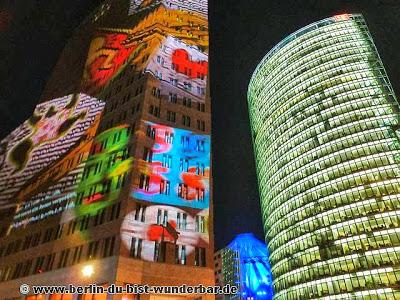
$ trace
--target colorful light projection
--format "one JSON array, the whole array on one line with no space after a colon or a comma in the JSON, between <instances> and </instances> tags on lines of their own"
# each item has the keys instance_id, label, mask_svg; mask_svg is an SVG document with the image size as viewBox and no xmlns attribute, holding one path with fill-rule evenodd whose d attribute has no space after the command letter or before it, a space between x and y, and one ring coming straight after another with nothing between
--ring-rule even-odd
<instances>
[{"instance_id":1,"label":"colorful light projection","mask_svg":"<svg viewBox=\"0 0 400 300\"><path fill-rule=\"evenodd\" d=\"M177 10L188 11L192 13L196 13L207 16L208 10L207 1L191 0L184 0L186 1L178 0L130 0L129 10L128 11L129 15L133 14L146 9L152 8L158 4L162 4L166 7L173 10Z\"/></svg>"},{"instance_id":2,"label":"colorful light projection","mask_svg":"<svg viewBox=\"0 0 400 300\"><path fill-rule=\"evenodd\" d=\"M171 244L175 243L174 237L165 229L167 223L179 233L176 242L177 245L186 245L186 255L192 254L196 247L208 248L209 244L208 221L208 217L209 213L208 209L203 210L196 213L194 211L176 207L163 205L151 205L149 206L138 206L136 210L127 214L121 227L121 237L124 244L127 249L132 249L132 239L141 240L140 245L140 252L138 258L149 261L154 261L157 243L165 242Z\"/></svg>"},{"instance_id":3,"label":"colorful light projection","mask_svg":"<svg viewBox=\"0 0 400 300\"><path fill-rule=\"evenodd\" d=\"M83 90L92 95L98 92L99 89L103 87L122 70L122 67L129 61L130 57L135 55L134 51L139 46L132 43L128 44L127 39L128 35L121 33L111 33L99 32L96 37L92 40L90 47L83 77Z\"/></svg>"},{"instance_id":4,"label":"colorful light projection","mask_svg":"<svg viewBox=\"0 0 400 300\"><path fill-rule=\"evenodd\" d=\"M269 255L266 245L254 237L254 234L249 233L239 235L226 247L233 251L237 251L239 255L239 261L240 265L237 270L240 270L240 275L237 277L240 278L239 288L242 299L273 300L273 289L272 276L270 266L268 259Z\"/></svg>"},{"instance_id":5,"label":"colorful light projection","mask_svg":"<svg viewBox=\"0 0 400 300\"><path fill-rule=\"evenodd\" d=\"M146 13L146 17L139 20L133 28L119 29L118 30L110 28L98 33L92 41L85 68L82 84L82 90L89 94L95 95L130 64L132 70L139 73L149 71L157 77L169 82L170 78L176 80L181 88L192 90L193 94L204 98L206 87L206 79L208 64L208 55L202 52L208 50L208 23L204 14L192 13L187 13L186 9L199 8L203 11L207 12L207 2L198 3L187 1L185 3L172 1L132 1L130 5L130 11L138 11L147 8L153 8ZM156 66L152 65L156 60L157 55L164 57L156 62L159 63L161 59L165 64ZM174 71L172 62L173 56L178 62L178 71ZM191 75L184 74L186 69ZM173 55L173 50L180 50ZM185 59L185 50L188 54ZM167 47L172 50L165 51ZM191 78L195 83L190 82Z\"/></svg>"},{"instance_id":6,"label":"colorful light projection","mask_svg":"<svg viewBox=\"0 0 400 300\"><path fill-rule=\"evenodd\" d=\"M86 117L87 109L75 110L79 100L79 95L74 94L69 103L63 107L57 107L54 105L50 105L44 109L36 109L34 114L28 121L31 130L28 136L24 137L24 139L16 144L9 152L8 157L14 168L14 172L18 172L24 169L27 164L33 150L42 144L51 142L60 138L70 130L78 120L82 120Z\"/></svg>"},{"instance_id":7,"label":"colorful light projection","mask_svg":"<svg viewBox=\"0 0 400 300\"><path fill-rule=\"evenodd\" d=\"M86 162L81 181L77 189L78 197L81 201L81 205L75 207L75 211L78 216L89 214L94 215L101 209L111 204L119 195L126 181L132 166L133 158L129 156L129 151L128 146L130 134L129 126L124 124L114 127L103 132L96 136L93 143L91 154Z\"/></svg>"},{"instance_id":8,"label":"colorful light projection","mask_svg":"<svg viewBox=\"0 0 400 300\"><path fill-rule=\"evenodd\" d=\"M172 55L172 61L175 71L186 75L192 78L196 78L205 77L208 71L208 62L205 60L197 61L193 61L189 55L188 51L184 49L175 49Z\"/></svg>"},{"instance_id":9,"label":"colorful light projection","mask_svg":"<svg viewBox=\"0 0 400 300\"><path fill-rule=\"evenodd\" d=\"M170 36L164 38L159 48L150 58L145 70L151 73L157 78L179 88L183 91L186 91L189 95L196 96L196 101L205 101L206 88L207 84L208 64L208 55L200 50L195 46L191 46Z\"/></svg>"},{"instance_id":10,"label":"colorful light projection","mask_svg":"<svg viewBox=\"0 0 400 300\"><path fill-rule=\"evenodd\" d=\"M190 131L157 124L149 122L145 122L146 134L149 139L154 139L152 146L147 150L139 164L140 181L138 186L134 186L132 195L134 198L156 203L174 205L199 209L205 209L209 207L210 143L210 136L197 134Z\"/></svg>"},{"instance_id":11,"label":"colorful light projection","mask_svg":"<svg viewBox=\"0 0 400 300\"><path fill-rule=\"evenodd\" d=\"M76 191L81 177L85 162L92 146L93 138L97 130L100 118L100 113L96 118L92 125L85 133L75 147L73 147L61 158L47 168L41 171L31 179L27 181L17 194L18 204L13 220L13 227L23 226L30 223L47 218L47 217L64 211L74 207L76 198Z\"/></svg>"},{"instance_id":12,"label":"colorful light projection","mask_svg":"<svg viewBox=\"0 0 400 300\"><path fill-rule=\"evenodd\" d=\"M9 205L15 205L17 195L20 190L27 181L59 159L79 144L82 138L86 138L87 131L93 124L104 106L103 102L84 94L75 94L38 104L32 117L16 129L0 143L2 146L1 155L2 166L0 170L0 203L4 209Z\"/></svg>"}]
</instances>

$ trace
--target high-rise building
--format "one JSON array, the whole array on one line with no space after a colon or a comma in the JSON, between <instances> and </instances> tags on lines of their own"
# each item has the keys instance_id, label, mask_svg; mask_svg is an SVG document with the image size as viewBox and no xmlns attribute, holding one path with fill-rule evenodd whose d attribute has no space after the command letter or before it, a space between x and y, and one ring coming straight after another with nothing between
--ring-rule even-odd
<instances>
[{"instance_id":1,"label":"high-rise building","mask_svg":"<svg viewBox=\"0 0 400 300\"><path fill-rule=\"evenodd\" d=\"M228 285L237 287L237 294L227 294L217 296L217 299L224 300L271 300L273 297L272 278L269 260L268 259L268 251L266 245L260 241L251 233L240 234L226 247L218 251L214 255L214 272L217 284L223 287Z\"/></svg>"},{"instance_id":2,"label":"high-rise building","mask_svg":"<svg viewBox=\"0 0 400 300\"><path fill-rule=\"evenodd\" d=\"M68 42L57 63L32 117L7 136L0 144L0 299L25 299L20 293L19 286L22 282L31 285L59 285L96 283L103 286L128 284L169 285L214 285L213 264L213 232L210 148L211 123L208 78L208 35L207 0L109 0L103 2L80 26ZM118 295L114 299L213 299L214 295L187 294L183 295ZM73 299L74 295L56 295L48 296L27 294L26 299ZM106 295L97 295L95 299L105 299ZM91 299L92 295L86 295L81 299Z\"/></svg>"},{"instance_id":3,"label":"high-rise building","mask_svg":"<svg viewBox=\"0 0 400 300\"><path fill-rule=\"evenodd\" d=\"M248 98L263 217L274 281L275 299L400 299L400 235L400 176L399 105L365 21L360 14L344 14L328 18L309 25L290 35L273 48L259 64L251 80L248 93Z\"/></svg>"}]
</instances>

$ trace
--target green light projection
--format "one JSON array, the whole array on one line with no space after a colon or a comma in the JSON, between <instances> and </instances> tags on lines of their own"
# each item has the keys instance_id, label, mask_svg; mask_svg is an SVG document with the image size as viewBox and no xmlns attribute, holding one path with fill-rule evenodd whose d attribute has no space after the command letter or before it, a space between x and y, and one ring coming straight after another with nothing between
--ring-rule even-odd
<instances>
[{"instance_id":1,"label":"green light projection","mask_svg":"<svg viewBox=\"0 0 400 300\"><path fill-rule=\"evenodd\" d=\"M130 133L128 125L120 125L107 130L96 136L94 140L92 150L90 156L86 162L81 181L77 189L78 199L78 204L75 210L77 216L88 215L95 215L98 211L111 204L117 199L132 167L133 158L128 155L129 151L128 146Z\"/></svg>"}]
</instances>

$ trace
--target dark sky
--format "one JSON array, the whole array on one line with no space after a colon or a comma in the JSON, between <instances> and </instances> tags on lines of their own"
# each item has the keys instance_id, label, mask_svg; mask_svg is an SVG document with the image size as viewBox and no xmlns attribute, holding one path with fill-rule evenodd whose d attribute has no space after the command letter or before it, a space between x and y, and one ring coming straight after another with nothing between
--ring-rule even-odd
<instances>
[{"instance_id":1,"label":"dark sky","mask_svg":"<svg viewBox=\"0 0 400 300\"><path fill-rule=\"evenodd\" d=\"M221 248L231 241L236 234L243 232L252 232L263 240L259 201L248 119L246 99L247 86L252 73L260 60L272 47L290 33L310 23L335 14L347 12L363 12L395 89L398 95L400 90L400 1L396 0L226 0L210 0L210 63L213 118L213 137L215 228L216 248ZM0 139L30 116L54 65L68 37L72 34L73 30L101 0L0 0Z\"/></svg>"}]
</instances>

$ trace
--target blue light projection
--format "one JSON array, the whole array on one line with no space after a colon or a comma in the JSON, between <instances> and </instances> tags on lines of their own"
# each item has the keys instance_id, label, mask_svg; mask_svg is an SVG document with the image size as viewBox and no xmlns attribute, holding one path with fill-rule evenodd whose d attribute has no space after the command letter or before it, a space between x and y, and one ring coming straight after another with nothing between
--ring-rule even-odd
<instances>
[{"instance_id":1,"label":"blue light projection","mask_svg":"<svg viewBox=\"0 0 400 300\"><path fill-rule=\"evenodd\" d=\"M150 122L145 122L146 132L142 133L152 142L151 148L145 151L143 159L139 161L139 170L141 174L139 185L133 189L132 197L139 199L155 203L188 207L196 209L205 209L209 208L209 185L210 163L210 136L196 133L190 131L167 126Z\"/></svg>"},{"instance_id":2,"label":"blue light projection","mask_svg":"<svg viewBox=\"0 0 400 300\"><path fill-rule=\"evenodd\" d=\"M272 276L270 266L268 259L269 256L267 246L252 235L251 233L245 233L237 236L227 247L228 248L239 253L240 269L240 285L241 299L273 300L273 291Z\"/></svg>"}]
</instances>

